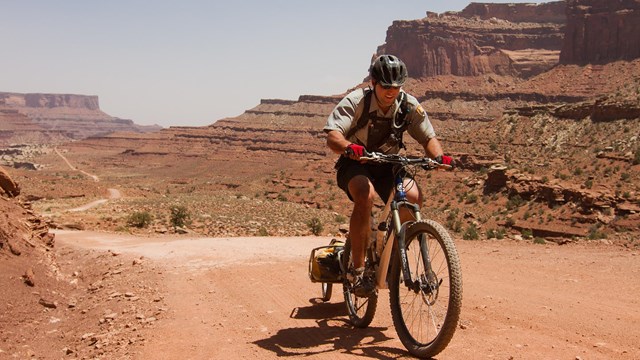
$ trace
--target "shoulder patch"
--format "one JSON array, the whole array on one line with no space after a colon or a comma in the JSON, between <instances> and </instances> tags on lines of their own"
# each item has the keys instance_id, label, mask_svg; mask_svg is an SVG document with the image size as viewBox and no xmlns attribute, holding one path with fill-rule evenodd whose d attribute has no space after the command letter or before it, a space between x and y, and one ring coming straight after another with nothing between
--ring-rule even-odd
<instances>
[{"instance_id":1,"label":"shoulder patch","mask_svg":"<svg viewBox=\"0 0 640 360\"><path fill-rule=\"evenodd\" d=\"M424 116L425 114L425 112L421 105L419 104L416 109L417 112L420 116Z\"/></svg>"}]
</instances>

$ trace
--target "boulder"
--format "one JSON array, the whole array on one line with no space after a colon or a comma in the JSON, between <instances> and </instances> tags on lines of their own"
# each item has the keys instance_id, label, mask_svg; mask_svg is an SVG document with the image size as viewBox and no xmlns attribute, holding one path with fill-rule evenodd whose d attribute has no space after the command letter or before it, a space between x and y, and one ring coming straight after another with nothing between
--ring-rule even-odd
<instances>
[{"instance_id":1,"label":"boulder","mask_svg":"<svg viewBox=\"0 0 640 360\"><path fill-rule=\"evenodd\" d=\"M0 167L0 188L6 195L10 197L14 197L20 194L20 190L19 185L15 182L13 180L9 175L4 169Z\"/></svg>"}]
</instances>

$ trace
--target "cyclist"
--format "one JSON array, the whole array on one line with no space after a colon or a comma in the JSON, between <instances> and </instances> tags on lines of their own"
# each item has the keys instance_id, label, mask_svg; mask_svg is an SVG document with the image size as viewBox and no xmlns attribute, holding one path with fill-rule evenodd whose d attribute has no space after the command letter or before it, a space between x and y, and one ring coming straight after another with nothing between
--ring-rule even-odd
<instances>
[{"instance_id":1,"label":"cyclist","mask_svg":"<svg viewBox=\"0 0 640 360\"><path fill-rule=\"evenodd\" d=\"M393 188L392 165L369 163L360 159L366 151L376 151L388 154L399 152L402 147L402 133L406 130L424 149L426 155L444 164L452 165L453 159L445 155L426 113L416 98L406 93L402 88L408 76L406 65L395 55L380 55L373 61L369 68L370 80L370 87L353 90L339 102L330 115L323 130L327 133L327 145L334 152L341 155L336 164L338 186L345 192L353 204L349 227L352 256L355 273L347 275L354 284L354 293L358 296L367 296L376 289L373 279L364 275L364 263L366 239L370 237L371 227L370 220L376 192L386 203ZM422 196L417 186L408 187L407 196L409 201L421 204ZM407 211L401 213L403 223L410 219L411 214ZM410 180L405 175L405 184Z\"/></svg>"}]
</instances>

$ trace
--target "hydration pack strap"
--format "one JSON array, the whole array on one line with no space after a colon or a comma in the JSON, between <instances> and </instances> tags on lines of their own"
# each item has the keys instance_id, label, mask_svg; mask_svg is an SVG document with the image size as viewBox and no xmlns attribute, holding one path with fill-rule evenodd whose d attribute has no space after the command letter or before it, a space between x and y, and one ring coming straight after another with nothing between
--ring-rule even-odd
<instances>
[{"instance_id":1,"label":"hydration pack strap","mask_svg":"<svg viewBox=\"0 0 640 360\"><path fill-rule=\"evenodd\" d=\"M400 92L398 99L400 105L395 117L392 119L390 135L378 144L361 144L366 145L372 149L376 148L380 145L385 143L389 140L398 143L401 148L405 148L402 139L403 132L407 129L409 123L406 118L413 109L407 99L406 93ZM347 140L359 130L365 127L369 123L370 117L369 110L373 93L374 92L370 89L364 89L364 106L362 114L358 119L355 126L350 129L345 136Z\"/></svg>"}]
</instances>

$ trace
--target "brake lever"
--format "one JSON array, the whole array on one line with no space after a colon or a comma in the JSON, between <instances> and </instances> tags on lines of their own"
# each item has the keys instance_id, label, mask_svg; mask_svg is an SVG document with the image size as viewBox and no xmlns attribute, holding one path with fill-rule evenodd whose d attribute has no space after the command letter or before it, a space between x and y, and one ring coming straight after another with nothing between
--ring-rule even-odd
<instances>
[{"instance_id":1,"label":"brake lever","mask_svg":"<svg viewBox=\"0 0 640 360\"><path fill-rule=\"evenodd\" d=\"M442 164L430 158L424 158L428 160L428 163L423 165L423 169L427 170L436 169L448 170L452 170L455 168L451 165L446 164Z\"/></svg>"}]
</instances>

